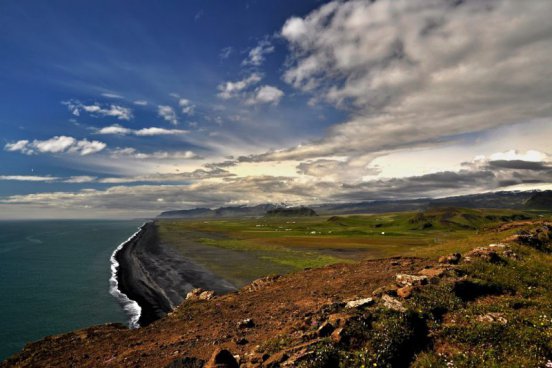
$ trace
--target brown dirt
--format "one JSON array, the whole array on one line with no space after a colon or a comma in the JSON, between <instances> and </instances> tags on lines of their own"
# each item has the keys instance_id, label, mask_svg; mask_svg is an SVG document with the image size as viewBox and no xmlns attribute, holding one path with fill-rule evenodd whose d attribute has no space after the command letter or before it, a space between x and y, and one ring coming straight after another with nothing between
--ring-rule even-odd
<instances>
[{"instance_id":1,"label":"brown dirt","mask_svg":"<svg viewBox=\"0 0 552 368\"><path fill-rule=\"evenodd\" d=\"M27 345L24 350L0 365L4 367L163 367L179 357L194 357L207 360L215 349L224 348L242 356L255 350L256 345L265 345L279 336L292 338L298 329L298 325L308 323L315 326L322 310L333 303L372 296L373 290L393 282L396 273L414 273L429 265L432 261L415 258L391 258L389 259L364 261L358 264L334 265L287 275L265 283L256 283L254 288L246 287L239 291L206 301L186 301L166 317L144 328L129 330L119 325L97 326L63 335L55 336ZM255 325L251 328L240 328L237 323L251 317Z\"/></svg>"}]
</instances>

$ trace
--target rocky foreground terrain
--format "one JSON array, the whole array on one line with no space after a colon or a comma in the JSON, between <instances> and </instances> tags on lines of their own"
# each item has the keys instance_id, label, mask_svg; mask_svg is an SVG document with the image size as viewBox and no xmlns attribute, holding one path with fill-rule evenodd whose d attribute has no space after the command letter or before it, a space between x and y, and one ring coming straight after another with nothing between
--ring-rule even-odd
<instances>
[{"instance_id":1,"label":"rocky foreground terrain","mask_svg":"<svg viewBox=\"0 0 552 368\"><path fill-rule=\"evenodd\" d=\"M411 258L396 258L364 261L358 264L334 265L281 276L270 276L256 281L237 292L221 296L205 290L192 290L182 304L166 317L140 329L130 330L121 325L104 325L55 336L30 344L21 352L2 363L2 367L335 367L552 367L552 224L542 221L523 221L492 229L504 239L500 243L478 246L465 254L451 253L434 260Z\"/></svg>"}]
</instances>

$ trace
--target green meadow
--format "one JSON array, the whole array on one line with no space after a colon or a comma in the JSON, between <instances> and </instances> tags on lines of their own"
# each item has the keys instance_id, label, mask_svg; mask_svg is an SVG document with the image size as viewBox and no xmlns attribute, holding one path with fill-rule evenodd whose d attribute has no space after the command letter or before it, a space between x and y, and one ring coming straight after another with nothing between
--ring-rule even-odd
<instances>
[{"instance_id":1,"label":"green meadow","mask_svg":"<svg viewBox=\"0 0 552 368\"><path fill-rule=\"evenodd\" d=\"M298 217L278 217L184 220L156 220L161 241L174 247L184 255L237 285L241 286L256 278L275 273L279 274L341 262L357 262L363 259L399 256L412 256L434 258L447 253L460 252L498 241L509 235L509 231L490 231L504 223L539 218L550 218L549 214L541 212L484 209L440 208L419 212L407 212L378 214Z\"/></svg>"}]
</instances>

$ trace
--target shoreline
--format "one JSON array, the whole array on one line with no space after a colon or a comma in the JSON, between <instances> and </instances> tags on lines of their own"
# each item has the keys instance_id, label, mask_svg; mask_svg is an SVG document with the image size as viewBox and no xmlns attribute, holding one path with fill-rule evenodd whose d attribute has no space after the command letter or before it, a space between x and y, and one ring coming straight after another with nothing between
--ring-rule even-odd
<instances>
[{"instance_id":1,"label":"shoreline","mask_svg":"<svg viewBox=\"0 0 552 368\"><path fill-rule=\"evenodd\" d=\"M118 266L115 273L119 295L112 294L118 299L130 318L129 327L134 328L147 325L161 318L178 306L185 298L187 293L195 288L201 288L214 291L218 294L224 294L236 290L235 286L204 268L185 258L169 245L160 243L154 221L143 224L138 232L133 235L114 252L114 260Z\"/></svg>"},{"instance_id":2,"label":"shoreline","mask_svg":"<svg viewBox=\"0 0 552 368\"><path fill-rule=\"evenodd\" d=\"M110 262L111 276L109 280L109 293L115 298L129 318L128 325L129 328L136 328L140 327L139 322L138 322L142 312L142 309L136 301L129 298L128 295L121 290L120 281L120 273L121 266L118 257L119 252L138 236L143 230L147 223L142 224L138 230L125 241L120 244L113 252L110 258Z\"/></svg>"}]
</instances>

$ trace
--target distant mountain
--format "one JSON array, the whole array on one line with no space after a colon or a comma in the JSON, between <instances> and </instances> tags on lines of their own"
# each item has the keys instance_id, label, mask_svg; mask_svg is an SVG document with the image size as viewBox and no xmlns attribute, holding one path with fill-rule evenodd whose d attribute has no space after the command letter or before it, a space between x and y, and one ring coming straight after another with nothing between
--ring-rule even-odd
<instances>
[{"instance_id":1,"label":"distant mountain","mask_svg":"<svg viewBox=\"0 0 552 368\"><path fill-rule=\"evenodd\" d=\"M199 208L187 210L179 210L162 212L158 217L159 218L220 218L243 217L256 217L263 216L270 210L278 207L272 204L261 204L253 207L241 206L222 207L217 209Z\"/></svg>"},{"instance_id":2,"label":"distant mountain","mask_svg":"<svg viewBox=\"0 0 552 368\"><path fill-rule=\"evenodd\" d=\"M180 210L166 211L157 216L159 218L198 218L213 217L214 211L208 208L193 208L195 209L184 210Z\"/></svg>"},{"instance_id":3,"label":"distant mountain","mask_svg":"<svg viewBox=\"0 0 552 368\"><path fill-rule=\"evenodd\" d=\"M403 200L381 200L352 203L326 204L315 205L307 207L317 214L325 215L396 212L425 210L430 208L451 207L474 208L518 209L529 209L552 210L552 191L537 191L511 192L501 191L503 192L488 193L440 198L436 199L426 198ZM160 214L157 218L220 218L243 217L261 217L269 212L278 208L287 209L286 205L263 204L252 207L244 206L223 207L216 209L200 208L185 210L166 211Z\"/></svg>"},{"instance_id":4,"label":"distant mountain","mask_svg":"<svg viewBox=\"0 0 552 368\"><path fill-rule=\"evenodd\" d=\"M548 210L552 210L552 191L544 191L542 192L536 192L527 200L526 205L527 208L536 209Z\"/></svg>"},{"instance_id":5,"label":"distant mountain","mask_svg":"<svg viewBox=\"0 0 552 368\"><path fill-rule=\"evenodd\" d=\"M271 217L275 217L279 216L284 217L294 217L313 216L317 216L317 213L313 209L306 207L302 206L300 207L291 207L285 208L281 207L270 210L266 212L266 216Z\"/></svg>"}]
</instances>

